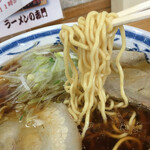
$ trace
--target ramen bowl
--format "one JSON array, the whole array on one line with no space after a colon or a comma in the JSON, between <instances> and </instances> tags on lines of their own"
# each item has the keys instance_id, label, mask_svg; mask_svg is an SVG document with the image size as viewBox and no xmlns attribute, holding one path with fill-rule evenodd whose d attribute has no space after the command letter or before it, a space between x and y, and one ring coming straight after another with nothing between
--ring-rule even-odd
<instances>
[{"instance_id":1,"label":"ramen bowl","mask_svg":"<svg viewBox=\"0 0 150 150\"><path fill-rule=\"evenodd\" d=\"M57 45L61 43L59 36L59 33L62 25L60 24L61 25L56 25L43 28L39 29L26 33L20 35L6 41L0 44L0 66L2 67L3 64L14 57L24 53L25 52L29 51L33 48L46 45L48 44ZM135 51L142 52L145 54L145 58L149 63L150 61L150 33L146 31L134 27L128 26L123 26L125 27L126 37L126 49L131 51ZM118 48L121 47L121 38L119 30L116 34L114 41L114 47ZM75 23L69 23L67 25L71 26Z\"/></svg>"}]
</instances>

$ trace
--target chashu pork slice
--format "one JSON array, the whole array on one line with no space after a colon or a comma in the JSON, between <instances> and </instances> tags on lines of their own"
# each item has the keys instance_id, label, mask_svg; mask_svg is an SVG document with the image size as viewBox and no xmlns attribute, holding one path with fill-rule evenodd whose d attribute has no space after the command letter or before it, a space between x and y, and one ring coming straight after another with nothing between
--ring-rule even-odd
<instances>
[{"instance_id":1,"label":"chashu pork slice","mask_svg":"<svg viewBox=\"0 0 150 150\"><path fill-rule=\"evenodd\" d=\"M150 64L146 61L144 53L129 51L125 51L122 56L120 60L121 65L123 69L124 75L124 86L125 92L130 102L135 102L139 104L143 104L149 107L150 105ZM120 79L117 67L116 68L115 61L117 56L119 52L119 50L115 50L112 55L111 64L112 71L107 80L105 84L105 89L108 94L112 97L116 99L120 99L122 98L120 94Z\"/></svg>"}]
</instances>

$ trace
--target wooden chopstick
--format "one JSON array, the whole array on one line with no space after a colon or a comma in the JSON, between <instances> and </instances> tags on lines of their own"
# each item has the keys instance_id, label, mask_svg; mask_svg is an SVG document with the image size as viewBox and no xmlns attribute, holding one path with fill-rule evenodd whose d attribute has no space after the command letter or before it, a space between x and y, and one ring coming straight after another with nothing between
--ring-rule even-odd
<instances>
[{"instance_id":1,"label":"wooden chopstick","mask_svg":"<svg viewBox=\"0 0 150 150\"><path fill-rule=\"evenodd\" d=\"M119 17L119 18L113 20L113 26L117 26L126 24L134 22L141 20L143 20L149 18L150 18L150 9L148 10L147 10L140 12L129 15L123 17Z\"/></svg>"},{"instance_id":2,"label":"wooden chopstick","mask_svg":"<svg viewBox=\"0 0 150 150\"><path fill-rule=\"evenodd\" d=\"M120 15L118 16L120 17L113 20L113 26L117 26L130 23L133 22L140 21L138 20L143 20L149 18L150 18L150 1L149 1L142 3L126 10L122 11L116 14Z\"/></svg>"},{"instance_id":3,"label":"wooden chopstick","mask_svg":"<svg viewBox=\"0 0 150 150\"><path fill-rule=\"evenodd\" d=\"M142 3L141 3L130 8L124 10L117 13L119 17L121 17L129 15L134 13L143 11L150 8L150 0L147 1Z\"/></svg>"}]
</instances>

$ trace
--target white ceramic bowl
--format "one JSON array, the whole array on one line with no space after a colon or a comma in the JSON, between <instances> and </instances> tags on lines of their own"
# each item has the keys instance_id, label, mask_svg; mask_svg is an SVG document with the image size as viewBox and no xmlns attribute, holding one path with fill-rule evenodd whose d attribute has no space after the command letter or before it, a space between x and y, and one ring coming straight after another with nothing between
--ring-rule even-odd
<instances>
[{"instance_id":1,"label":"white ceramic bowl","mask_svg":"<svg viewBox=\"0 0 150 150\"><path fill-rule=\"evenodd\" d=\"M47 44L51 44L56 45L60 43L59 34L59 32L61 28L61 23L60 25L56 25L43 28L26 33L15 37L4 42L0 44L0 67L2 67L4 63L11 59L15 56L25 52L28 51L34 47L42 46ZM133 51L135 51L144 52L146 57L145 57L148 62L150 62L150 33L146 31L136 28L128 26L125 26L126 35L127 45L127 49ZM114 42L114 46L116 47L120 47L121 45L121 39L120 32L118 31L115 37ZM68 23L69 26L73 25L75 23Z\"/></svg>"}]
</instances>

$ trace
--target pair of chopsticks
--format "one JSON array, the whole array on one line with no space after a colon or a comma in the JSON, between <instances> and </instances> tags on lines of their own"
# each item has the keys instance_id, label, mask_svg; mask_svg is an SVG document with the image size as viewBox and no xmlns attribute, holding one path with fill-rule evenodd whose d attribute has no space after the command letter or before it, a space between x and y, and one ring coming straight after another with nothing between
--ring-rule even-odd
<instances>
[{"instance_id":1,"label":"pair of chopsticks","mask_svg":"<svg viewBox=\"0 0 150 150\"><path fill-rule=\"evenodd\" d=\"M150 18L150 0L149 0L145 2L132 7L117 13L119 17L113 20L113 26L117 26L130 23L133 22L139 21L142 20L149 18Z\"/></svg>"}]
</instances>

